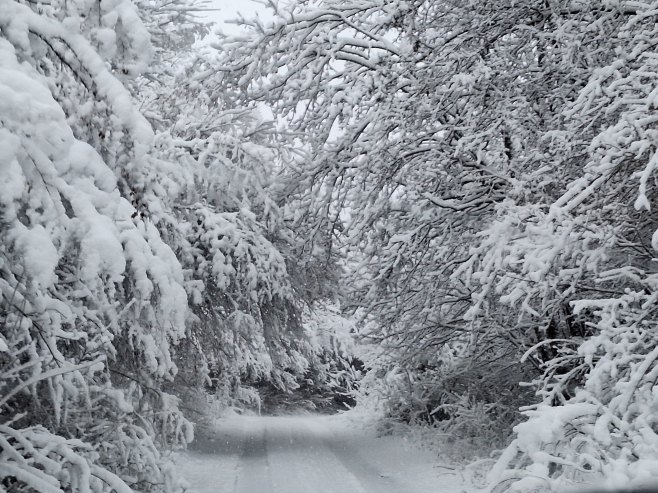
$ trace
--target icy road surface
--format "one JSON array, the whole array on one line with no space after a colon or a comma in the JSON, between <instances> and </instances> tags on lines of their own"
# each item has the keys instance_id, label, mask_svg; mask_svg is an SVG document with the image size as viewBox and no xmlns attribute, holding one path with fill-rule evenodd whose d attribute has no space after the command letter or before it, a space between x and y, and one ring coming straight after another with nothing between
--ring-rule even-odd
<instances>
[{"instance_id":1,"label":"icy road surface","mask_svg":"<svg viewBox=\"0 0 658 493\"><path fill-rule=\"evenodd\" d=\"M461 491L459 479L435 466L437 459L432 454L422 451L401 439L392 437L376 438L372 432L361 431L356 423L340 416L328 417L305 416L301 417L237 417L220 421L213 435L198 438L188 452L178 458L180 471L189 483L188 493L429 493L437 491L448 493Z\"/></svg>"}]
</instances>

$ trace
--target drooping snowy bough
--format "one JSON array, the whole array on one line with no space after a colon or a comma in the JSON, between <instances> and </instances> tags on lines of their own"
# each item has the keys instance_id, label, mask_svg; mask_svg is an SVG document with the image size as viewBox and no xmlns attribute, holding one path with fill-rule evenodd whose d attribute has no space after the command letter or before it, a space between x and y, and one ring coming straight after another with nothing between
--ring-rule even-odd
<instances>
[{"instance_id":1,"label":"drooping snowy bough","mask_svg":"<svg viewBox=\"0 0 658 493\"><path fill-rule=\"evenodd\" d=\"M191 439L191 427L177 409L176 399L160 391L162 382L175 376L171 346L184 336L188 308L181 267L170 248L164 243L154 225L140 218L120 190L117 168L133 169L148 161L153 131L133 105L132 97L85 35L85 19L98 15L102 22L91 36L110 54L129 49L135 60L126 55L121 58L127 65L114 67L127 73L149 50L149 37L130 2L104 2L93 7L68 1L68 10L54 2L40 12L12 0L1 0L0 5L0 214L0 292L2 296L0 343L0 486L11 491L91 491L172 490L174 477L158 449L161 444L183 443Z\"/></svg>"},{"instance_id":2,"label":"drooping snowy bough","mask_svg":"<svg viewBox=\"0 0 658 493\"><path fill-rule=\"evenodd\" d=\"M312 289L310 263L295 254L304 241L294 237L275 172L280 163L270 124L251 110L238 107L208 80L207 54L195 52L191 45L206 29L193 18L196 0L116 0L97 2L54 0L46 4L0 0L0 293L0 491L174 491L178 485L164 450L190 442L193 429L179 409L201 422L208 391L222 404L259 404L255 385L269 385L283 394L299 387L301 381L322 389L343 377L342 369L328 369L327 359L340 350L316 344L302 325L302 299L311 302L327 296ZM176 396L185 396L184 407Z\"/></svg>"}]
</instances>

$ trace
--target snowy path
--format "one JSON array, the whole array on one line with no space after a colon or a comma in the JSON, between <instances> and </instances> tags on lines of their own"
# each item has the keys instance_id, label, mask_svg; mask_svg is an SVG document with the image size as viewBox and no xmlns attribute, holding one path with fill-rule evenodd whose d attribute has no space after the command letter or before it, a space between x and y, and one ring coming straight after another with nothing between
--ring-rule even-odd
<instances>
[{"instance_id":1,"label":"snowy path","mask_svg":"<svg viewBox=\"0 0 658 493\"><path fill-rule=\"evenodd\" d=\"M431 454L418 450L399 438L377 438L370 433L361 431L349 420L339 417L305 417L241 417L223 421L214 436L199 439L189 452L180 457L179 464L182 473L190 484L189 493L422 493L459 491L460 482L455 477L443 474L434 465L437 459Z\"/></svg>"}]
</instances>

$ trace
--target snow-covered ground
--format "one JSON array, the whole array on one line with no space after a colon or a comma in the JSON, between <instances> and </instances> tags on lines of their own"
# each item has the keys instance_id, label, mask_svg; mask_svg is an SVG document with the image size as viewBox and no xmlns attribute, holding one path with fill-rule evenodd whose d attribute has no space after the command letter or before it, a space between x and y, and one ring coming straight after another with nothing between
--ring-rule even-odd
<instances>
[{"instance_id":1,"label":"snow-covered ground","mask_svg":"<svg viewBox=\"0 0 658 493\"><path fill-rule=\"evenodd\" d=\"M188 493L427 493L440 491L444 493L462 492L465 486L460 477L437 466L436 457L399 437L379 437L346 415L338 416L309 416L275 417L239 416L221 420L211 435L199 437L188 451L177 458L178 468L189 484Z\"/></svg>"}]
</instances>

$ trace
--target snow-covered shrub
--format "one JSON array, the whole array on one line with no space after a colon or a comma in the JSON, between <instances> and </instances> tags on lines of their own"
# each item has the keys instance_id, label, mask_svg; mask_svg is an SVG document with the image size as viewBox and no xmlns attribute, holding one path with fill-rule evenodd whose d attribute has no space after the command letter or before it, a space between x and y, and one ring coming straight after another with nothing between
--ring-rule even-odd
<instances>
[{"instance_id":1,"label":"snow-covered shrub","mask_svg":"<svg viewBox=\"0 0 658 493\"><path fill-rule=\"evenodd\" d=\"M158 135L168 145L162 149L174 159L184 163L193 175L174 209L175 223L165 235L172 237L172 244L185 270L194 319L190 325L190 337L183 349L191 359L202 358L201 364L222 381L219 386L237 391L242 385L262 380L270 381L281 390L296 387L295 378L304 372L306 358L305 349L292 341L303 338L299 319L299 303L293 290L286 259L279 249L290 233L268 188L271 184L270 160L275 156L268 147L257 142L258 136L268 128L247 112L234 114L221 108L203 106L209 96L202 93L179 121L180 130L165 139L165 134ZM216 118L213 122L192 120L201 109Z\"/></svg>"},{"instance_id":2,"label":"snow-covered shrub","mask_svg":"<svg viewBox=\"0 0 658 493\"><path fill-rule=\"evenodd\" d=\"M373 346L364 361L369 370L360 384L358 404L363 410L373 407L372 413L378 417L382 431L399 429L422 438L423 442L448 461L461 463L471 461L478 457L486 458L492 450L506 445L513 426L520 422L518 407L527 403L532 397L532 391L521 392L517 389L519 374L533 374L528 364L520 364L511 357L500 357L479 361L471 355L461 353L457 347L447 350L436 360L402 366L396 359L379 348Z\"/></svg>"},{"instance_id":3,"label":"snow-covered shrub","mask_svg":"<svg viewBox=\"0 0 658 493\"><path fill-rule=\"evenodd\" d=\"M355 326L354 321L342 314L339 307L335 302L326 301L317 303L304 311L302 320L304 331L310 347L310 354L308 367L297 389L293 392L293 402L305 403L308 408L324 411L345 410L355 405L355 399L362 373L362 362L359 358L359 351L355 341Z\"/></svg>"},{"instance_id":4,"label":"snow-covered shrub","mask_svg":"<svg viewBox=\"0 0 658 493\"><path fill-rule=\"evenodd\" d=\"M576 389L573 396L559 405L541 404L525 412L529 420L517 426L515 440L505 453L492 477L501 482L499 490L511 481L513 491L552 491L587 481L598 482L608 487L625 487L629 484L654 485L658 480L658 446L656 383L658 372L658 339L654 329L655 321L650 308L655 302L654 295L629 290L617 299L590 300L577 303L576 310L591 309L597 318L597 334L583 343L576 352L587 370L585 385Z\"/></svg>"}]
</instances>

